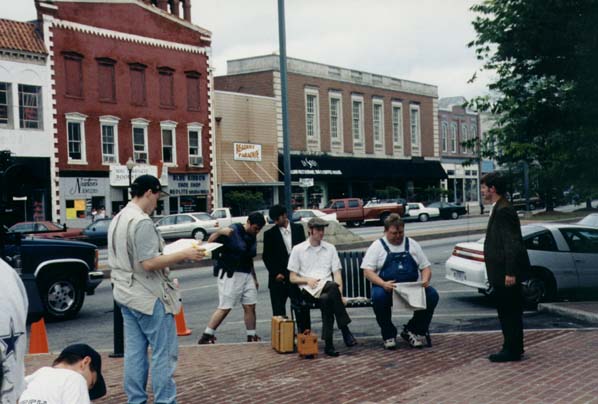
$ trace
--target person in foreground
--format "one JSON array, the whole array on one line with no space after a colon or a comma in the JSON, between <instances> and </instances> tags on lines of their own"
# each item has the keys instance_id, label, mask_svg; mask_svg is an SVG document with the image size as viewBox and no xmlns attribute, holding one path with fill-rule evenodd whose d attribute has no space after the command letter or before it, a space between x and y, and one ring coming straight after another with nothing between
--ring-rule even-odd
<instances>
[{"instance_id":1,"label":"person in foreground","mask_svg":"<svg viewBox=\"0 0 598 404\"><path fill-rule=\"evenodd\" d=\"M497 362L519 361L524 353L523 334L523 302L521 290L522 275L529 271L530 262L522 237L520 223L516 210L512 207L504 196L506 192L506 181L497 172L485 174L481 179L481 193L484 200L492 205L484 243L484 257L488 280L493 290L504 342L501 350L489 356L490 361Z\"/></svg>"},{"instance_id":2,"label":"person in foreground","mask_svg":"<svg viewBox=\"0 0 598 404\"><path fill-rule=\"evenodd\" d=\"M54 361L52 367L42 367L26 378L27 387L19 399L19 404L36 404L40 403L57 404L84 404L104 396L107 392L101 369L101 356L87 344L74 344L65 348Z\"/></svg>"},{"instance_id":3,"label":"person in foreground","mask_svg":"<svg viewBox=\"0 0 598 404\"><path fill-rule=\"evenodd\" d=\"M420 281L425 289L426 301L426 309L414 311L413 316L404 327L400 335L412 347L419 348L423 347L439 296L436 290L429 285L431 278L431 265L419 244L414 240L404 236L404 223L398 214L391 214L384 220L384 237L373 242L365 254L361 267L364 271L364 275L372 284L372 297L373 309L378 323L380 327L385 349L396 349L397 330L392 321L392 310L393 298L392 294L395 288L395 283Z\"/></svg>"},{"instance_id":4,"label":"person in foreground","mask_svg":"<svg viewBox=\"0 0 598 404\"><path fill-rule=\"evenodd\" d=\"M323 219L315 217L308 222L309 236L307 240L293 247L289 260L288 266L291 283L299 285L302 296L306 301L319 301L322 315L322 337L325 342L325 353L333 357L340 356L333 345L333 327L335 317L338 326L342 333L345 345L351 347L357 343L348 327L351 320L346 311L345 304L346 302L342 295L342 285L341 264L336 248L331 244L323 240L325 228L330 224ZM307 320L298 318L298 329L303 330L310 328L310 324L304 324Z\"/></svg>"},{"instance_id":5,"label":"person in foreground","mask_svg":"<svg viewBox=\"0 0 598 404\"><path fill-rule=\"evenodd\" d=\"M108 254L114 299L120 306L124 322L125 351L124 356L124 389L130 404L140 404L148 402L146 388L148 377L148 348L151 347L152 357L151 361L152 387L156 403L172 404L176 402L176 387L173 376L177 364L178 348L174 317L181 309L181 299L178 289L169 275L169 266L185 260L200 261L205 255L205 250L190 247L172 254L162 254L164 242L149 215L154 211L161 196L169 194L163 192L159 179L150 175L143 175L136 178L131 187L132 200L113 218L108 231Z\"/></svg>"}]
</instances>

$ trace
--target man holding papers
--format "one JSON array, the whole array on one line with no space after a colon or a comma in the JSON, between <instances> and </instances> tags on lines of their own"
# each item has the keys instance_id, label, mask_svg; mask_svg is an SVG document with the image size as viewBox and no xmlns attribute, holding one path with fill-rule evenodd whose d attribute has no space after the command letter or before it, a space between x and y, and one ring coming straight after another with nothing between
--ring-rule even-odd
<instances>
[{"instance_id":1,"label":"man holding papers","mask_svg":"<svg viewBox=\"0 0 598 404\"><path fill-rule=\"evenodd\" d=\"M333 327L335 317L338 326L342 333L345 344L349 347L355 345L356 341L349 329L348 325L351 321L345 309L345 300L342 295L342 286L341 265L336 248L330 243L323 241L325 228L330 224L323 219L315 217L308 222L309 236L307 240L293 247L289 260L288 267L290 274L290 282L299 285L303 296L307 301L318 300L322 314L322 337L325 342L325 354L335 357L339 355L333 344ZM300 329L310 328L310 324L298 324Z\"/></svg>"},{"instance_id":2,"label":"man holding papers","mask_svg":"<svg viewBox=\"0 0 598 404\"><path fill-rule=\"evenodd\" d=\"M404 296L411 305L417 307L413 302L417 300L417 288L407 287L406 283L420 282L425 292L425 309L414 311L413 317L405 326L400 336L407 341L411 347L423 347L430 323L439 298L436 290L429 285L431 277L431 265L420 246L415 240L404 237L404 223L398 214L391 214L384 222L385 236L372 244L366 252L361 266L367 279L372 283L372 302L377 321L380 326L385 349L394 349L396 345L397 330L392 321L393 296L397 288L401 289L399 295ZM413 300L409 299L410 293Z\"/></svg>"}]
</instances>

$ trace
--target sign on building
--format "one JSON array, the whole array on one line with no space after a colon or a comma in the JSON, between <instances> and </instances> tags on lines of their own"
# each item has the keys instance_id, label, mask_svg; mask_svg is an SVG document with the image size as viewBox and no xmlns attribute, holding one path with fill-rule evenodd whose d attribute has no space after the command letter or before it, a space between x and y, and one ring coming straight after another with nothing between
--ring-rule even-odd
<instances>
[{"instance_id":1,"label":"sign on building","mask_svg":"<svg viewBox=\"0 0 598 404\"><path fill-rule=\"evenodd\" d=\"M261 144L239 143L233 143L234 160L245 161L262 161L262 148Z\"/></svg>"},{"instance_id":2,"label":"sign on building","mask_svg":"<svg viewBox=\"0 0 598 404\"><path fill-rule=\"evenodd\" d=\"M302 187L310 187L314 186L314 179L312 178L299 178L299 185Z\"/></svg>"}]
</instances>

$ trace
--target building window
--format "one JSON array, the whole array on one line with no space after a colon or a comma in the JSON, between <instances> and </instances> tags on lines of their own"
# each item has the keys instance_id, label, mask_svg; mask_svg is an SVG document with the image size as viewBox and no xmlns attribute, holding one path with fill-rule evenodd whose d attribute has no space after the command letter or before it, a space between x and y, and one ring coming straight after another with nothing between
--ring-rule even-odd
<instances>
[{"instance_id":1,"label":"building window","mask_svg":"<svg viewBox=\"0 0 598 404\"><path fill-rule=\"evenodd\" d=\"M470 126L470 134L469 139L474 141L475 142L470 149L470 150L473 154L476 150L475 144L477 144L478 135L477 134L477 125L473 123Z\"/></svg>"},{"instance_id":2,"label":"building window","mask_svg":"<svg viewBox=\"0 0 598 404\"><path fill-rule=\"evenodd\" d=\"M468 138L468 129L467 125L463 123L461 126L461 142L467 142ZM469 149L467 145L463 145L462 148L462 152L464 153L468 153L468 149Z\"/></svg>"},{"instance_id":3,"label":"building window","mask_svg":"<svg viewBox=\"0 0 598 404\"><path fill-rule=\"evenodd\" d=\"M79 98L83 98L83 76L82 65L83 55L73 52L63 52L65 71L65 79L66 85L65 89L67 97L68 96Z\"/></svg>"},{"instance_id":4,"label":"building window","mask_svg":"<svg viewBox=\"0 0 598 404\"><path fill-rule=\"evenodd\" d=\"M131 104L139 106L144 106L147 104L146 95L146 91L145 74L146 66L142 64L136 63L130 64L131 96Z\"/></svg>"},{"instance_id":5,"label":"building window","mask_svg":"<svg viewBox=\"0 0 598 404\"><path fill-rule=\"evenodd\" d=\"M456 154L457 150L457 124L453 121L450 126L451 132L451 152Z\"/></svg>"},{"instance_id":6,"label":"building window","mask_svg":"<svg viewBox=\"0 0 598 404\"><path fill-rule=\"evenodd\" d=\"M159 87L160 107L174 107L174 70L170 68L166 67L158 67Z\"/></svg>"},{"instance_id":7,"label":"building window","mask_svg":"<svg viewBox=\"0 0 598 404\"><path fill-rule=\"evenodd\" d=\"M132 128L133 146L134 158L135 162L144 164L148 164L149 161L148 156L148 149L147 132L149 123L150 122L144 119L138 118L132 120Z\"/></svg>"},{"instance_id":8,"label":"building window","mask_svg":"<svg viewBox=\"0 0 598 404\"><path fill-rule=\"evenodd\" d=\"M188 110L195 111L200 111L200 73L193 71L189 71L185 72L186 76L187 98L187 104Z\"/></svg>"},{"instance_id":9,"label":"building window","mask_svg":"<svg viewBox=\"0 0 598 404\"><path fill-rule=\"evenodd\" d=\"M85 121L88 116L78 113L65 113L66 120L67 132L68 154L68 162L76 164L86 164L85 130Z\"/></svg>"},{"instance_id":10,"label":"building window","mask_svg":"<svg viewBox=\"0 0 598 404\"><path fill-rule=\"evenodd\" d=\"M448 148L448 123L443 121L442 123L441 136L442 148L442 152L447 152Z\"/></svg>"},{"instance_id":11,"label":"building window","mask_svg":"<svg viewBox=\"0 0 598 404\"><path fill-rule=\"evenodd\" d=\"M363 146L363 136L364 132L363 121L363 97L352 97L352 133L354 144L358 146Z\"/></svg>"},{"instance_id":12,"label":"building window","mask_svg":"<svg viewBox=\"0 0 598 404\"><path fill-rule=\"evenodd\" d=\"M306 89L305 92L306 118L306 131L308 139L319 139L319 114L318 91L313 89Z\"/></svg>"},{"instance_id":13,"label":"building window","mask_svg":"<svg viewBox=\"0 0 598 404\"><path fill-rule=\"evenodd\" d=\"M189 156L189 166L203 166L202 152L201 135L202 125L198 123L194 124L189 124L188 127Z\"/></svg>"},{"instance_id":14,"label":"building window","mask_svg":"<svg viewBox=\"0 0 598 404\"><path fill-rule=\"evenodd\" d=\"M99 100L105 102L116 102L115 63L117 62L109 58L97 58L98 68L98 88Z\"/></svg>"},{"instance_id":15,"label":"building window","mask_svg":"<svg viewBox=\"0 0 598 404\"><path fill-rule=\"evenodd\" d=\"M410 105L410 118L411 138L411 142L412 148L418 148L420 144L420 109L418 105Z\"/></svg>"},{"instance_id":16,"label":"building window","mask_svg":"<svg viewBox=\"0 0 598 404\"><path fill-rule=\"evenodd\" d=\"M18 84L19 98L19 116L20 128L25 129L42 129L41 98L41 87L39 86L26 85Z\"/></svg>"},{"instance_id":17,"label":"building window","mask_svg":"<svg viewBox=\"0 0 598 404\"><path fill-rule=\"evenodd\" d=\"M330 136L332 144L338 146L342 145L342 136L343 132L342 127L342 95L339 93L330 93L329 97L330 115Z\"/></svg>"},{"instance_id":18,"label":"building window","mask_svg":"<svg viewBox=\"0 0 598 404\"><path fill-rule=\"evenodd\" d=\"M167 165L176 165L176 129L177 123L172 121L165 121L160 124L161 128L162 150L162 162Z\"/></svg>"},{"instance_id":19,"label":"building window","mask_svg":"<svg viewBox=\"0 0 598 404\"><path fill-rule=\"evenodd\" d=\"M102 116L100 119L101 136L102 146L102 164L113 164L118 162L118 126L119 118L111 116Z\"/></svg>"},{"instance_id":20,"label":"building window","mask_svg":"<svg viewBox=\"0 0 598 404\"><path fill-rule=\"evenodd\" d=\"M383 104L383 100L374 99L373 104L373 129L374 145L379 147L383 146L384 132L384 123Z\"/></svg>"},{"instance_id":21,"label":"building window","mask_svg":"<svg viewBox=\"0 0 598 404\"><path fill-rule=\"evenodd\" d=\"M393 140L394 148L398 150L402 149L403 139L403 128L402 111L402 107L400 103L393 103L392 108L392 118L393 136Z\"/></svg>"},{"instance_id":22,"label":"building window","mask_svg":"<svg viewBox=\"0 0 598 404\"><path fill-rule=\"evenodd\" d=\"M10 126L10 109L11 105L10 98L10 91L11 87L9 83L0 82L0 126L6 127Z\"/></svg>"}]
</instances>

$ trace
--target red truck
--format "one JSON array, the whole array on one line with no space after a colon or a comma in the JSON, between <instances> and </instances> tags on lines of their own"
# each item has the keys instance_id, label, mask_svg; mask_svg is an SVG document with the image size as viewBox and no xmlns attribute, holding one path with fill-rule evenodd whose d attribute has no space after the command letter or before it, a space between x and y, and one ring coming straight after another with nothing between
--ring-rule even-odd
<instances>
[{"instance_id":1,"label":"red truck","mask_svg":"<svg viewBox=\"0 0 598 404\"><path fill-rule=\"evenodd\" d=\"M396 213L403 217L404 213L404 206L397 203L368 203L365 207L361 198L344 198L342 199L331 199L322 211L326 213L336 213L338 222L345 222L350 226L358 227L366 221L375 220L382 222L392 213Z\"/></svg>"}]
</instances>

